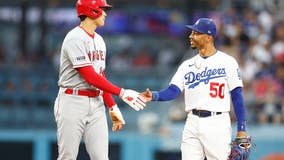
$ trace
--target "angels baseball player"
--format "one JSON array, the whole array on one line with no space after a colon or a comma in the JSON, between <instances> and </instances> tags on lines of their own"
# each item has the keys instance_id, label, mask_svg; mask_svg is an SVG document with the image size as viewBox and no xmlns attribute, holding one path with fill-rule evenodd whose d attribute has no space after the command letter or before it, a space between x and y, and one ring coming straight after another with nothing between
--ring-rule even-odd
<instances>
[{"instance_id":1,"label":"angels baseball player","mask_svg":"<svg viewBox=\"0 0 284 160\"><path fill-rule=\"evenodd\" d=\"M104 72L106 60L106 46L102 36L95 32L96 28L104 26L105 19L107 15L105 11L113 7L104 0L78 0L76 4L77 13L80 20L80 25L71 30L66 36L62 44L60 62L58 86L59 84L59 90L54 107L54 113L57 126L58 152L58 160L76 160L80 143L83 139L91 160L108 160L108 128L105 110L105 104L108 108L113 124L112 130L115 131L121 130L125 122L121 113L118 107L112 98L112 94L118 96L131 107L137 111L144 108L146 100L136 91L119 87L111 83L107 80Z\"/></svg>"},{"instance_id":2,"label":"angels baseball player","mask_svg":"<svg viewBox=\"0 0 284 160\"><path fill-rule=\"evenodd\" d=\"M198 49L198 54L182 63L172 78L168 88L158 91L151 91L148 89L141 94L149 101L167 101L175 99L181 92L184 92L185 104L185 111L188 113L186 122L184 127L181 145L182 160L203 160L207 157L207 160L227 160L230 153L231 131L231 123L229 113L231 99L237 119L237 124L238 128L237 137L246 137L246 127L245 110L243 101L242 90L243 85L237 61L232 57L225 53L216 49L214 45L214 41L217 31L215 23L212 19L206 18L200 18L192 25L186 25L187 28L191 29L191 33L189 37L191 48Z\"/></svg>"}]
</instances>

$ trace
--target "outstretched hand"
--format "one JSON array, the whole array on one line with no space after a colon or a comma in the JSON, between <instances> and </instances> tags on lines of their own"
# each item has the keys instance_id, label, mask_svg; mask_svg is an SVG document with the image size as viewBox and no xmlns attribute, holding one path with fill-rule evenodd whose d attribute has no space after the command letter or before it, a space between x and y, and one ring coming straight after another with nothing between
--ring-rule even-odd
<instances>
[{"instance_id":1,"label":"outstretched hand","mask_svg":"<svg viewBox=\"0 0 284 160\"><path fill-rule=\"evenodd\" d=\"M112 130L114 131L118 131L122 129L125 123L125 121L120 111L120 110L117 105L114 105L109 112L109 114L113 123Z\"/></svg>"},{"instance_id":2,"label":"outstretched hand","mask_svg":"<svg viewBox=\"0 0 284 160\"><path fill-rule=\"evenodd\" d=\"M120 96L121 99L136 111L143 110L146 105L146 99L144 99L144 97L140 95L141 94L133 90L129 89L122 89Z\"/></svg>"},{"instance_id":3,"label":"outstretched hand","mask_svg":"<svg viewBox=\"0 0 284 160\"><path fill-rule=\"evenodd\" d=\"M142 95L143 97L147 102L152 101L152 93L148 87L144 92L140 93L141 97Z\"/></svg>"}]
</instances>

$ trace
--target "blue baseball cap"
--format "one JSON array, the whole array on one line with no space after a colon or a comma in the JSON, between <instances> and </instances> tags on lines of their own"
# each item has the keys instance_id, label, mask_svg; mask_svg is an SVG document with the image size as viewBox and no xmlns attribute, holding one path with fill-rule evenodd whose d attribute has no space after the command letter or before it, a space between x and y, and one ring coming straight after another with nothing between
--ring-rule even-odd
<instances>
[{"instance_id":1,"label":"blue baseball cap","mask_svg":"<svg viewBox=\"0 0 284 160\"><path fill-rule=\"evenodd\" d=\"M215 39L217 31L217 30L215 22L211 19L207 18L201 18L197 20L194 24L195 25L186 25L186 27L191 29L197 32L210 35L214 37Z\"/></svg>"}]
</instances>

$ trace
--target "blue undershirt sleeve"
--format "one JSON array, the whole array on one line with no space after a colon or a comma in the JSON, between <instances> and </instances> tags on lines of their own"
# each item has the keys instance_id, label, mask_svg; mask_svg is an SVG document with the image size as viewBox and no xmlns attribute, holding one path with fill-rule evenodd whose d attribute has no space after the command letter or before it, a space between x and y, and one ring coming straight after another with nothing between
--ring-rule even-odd
<instances>
[{"instance_id":1,"label":"blue undershirt sleeve","mask_svg":"<svg viewBox=\"0 0 284 160\"><path fill-rule=\"evenodd\" d=\"M240 131L245 131L246 129L246 125L245 110L243 98L242 93L242 89L241 87L237 87L231 91L231 95L233 106L237 121L237 130Z\"/></svg>"},{"instance_id":2,"label":"blue undershirt sleeve","mask_svg":"<svg viewBox=\"0 0 284 160\"><path fill-rule=\"evenodd\" d=\"M152 101L167 101L175 99L181 92L181 91L176 85L172 84L170 85L169 86L169 87L160 91L152 91Z\"/></svg>"}]
</instances>

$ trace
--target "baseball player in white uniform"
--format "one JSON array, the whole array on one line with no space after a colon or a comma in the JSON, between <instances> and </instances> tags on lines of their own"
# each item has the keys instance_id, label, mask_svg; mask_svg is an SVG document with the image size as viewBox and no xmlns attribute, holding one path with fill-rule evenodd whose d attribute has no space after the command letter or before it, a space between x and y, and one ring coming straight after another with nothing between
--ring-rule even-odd
<instances>
[{"instance_id":1,"label":"baseball player in white uniform","mask_svg":"<svg viewBox=\"0 0 284 160\"><path fill-rule=\"evenodd\" d=\"M80 25L71 30L66 36L63 42L61 51L59 75L59 82L58 80L59 90L58 95L55 101L54 109L54 113L57 126L58 150L58 160L76 160L80 143L83 139L91 160L108 160L108 128L105 110L105 104L109 109L109 113L113 122L112 131L120 131L125 123L122 115L118 107L111 96L112 94L118 96L131 107L137 111L144 108L146 100L140 96L138 92L128 89L124 89L113 84L107 80L104 72L105 68L106 52L106 46L104 40L99 34L95 32L96 28L104 26L104 22L106 17L106 10L112 7L104 0L78 0L76 4L77 12L81 22Z\"/></svg>"},{"instance_id":2,"label":"baseball player in white uniform","mask_svg":"<svg viewBox=\"0 0 284 160\"><path fill-rule=\"evenodd\" d=\"M206 18L200 18L192 25L185 26L193 31L189 36L190 44L193 49L198 49L198 54L182 63L172 78L169 87L160 91L151 91L148 89L141 94L149 101L166 101L174 99L182 92L184 92L185 104L185 110L188 114L183 133L181 145L182 160L203 160L207 157L207 160L227 160L230 153L231 131L231 123L229 114L231 101L232 100L234 109L237 119L238 128L237 137L246 137L246 126L245 111L242 94L242 89L243 85L237 61L232 57L225 53L214 48L214 41L217 31L215 23L212 19Z\"/></svg>"}]
</instances>

